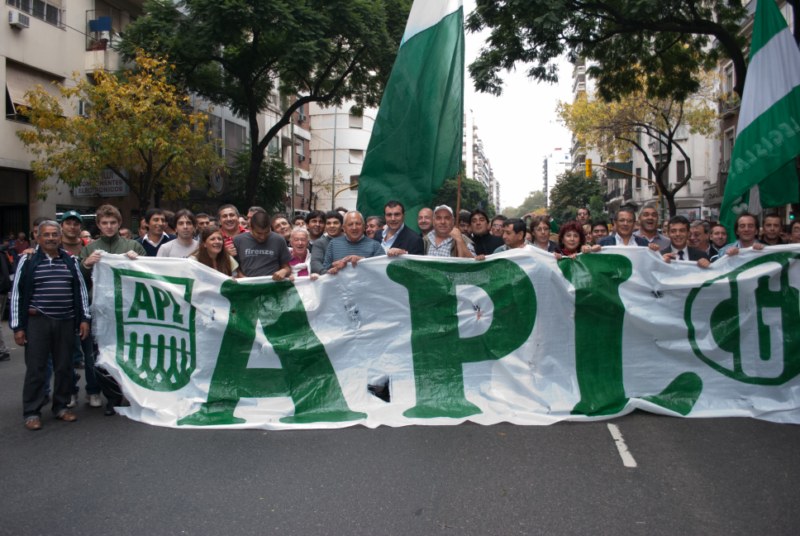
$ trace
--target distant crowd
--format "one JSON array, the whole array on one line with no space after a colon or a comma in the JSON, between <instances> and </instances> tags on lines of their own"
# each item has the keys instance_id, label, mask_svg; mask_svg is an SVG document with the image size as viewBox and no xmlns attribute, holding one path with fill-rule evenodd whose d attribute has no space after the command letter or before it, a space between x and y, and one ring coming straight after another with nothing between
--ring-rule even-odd
<instances>
[{"instance_id":1,"label":"distant crowd","mask_svg":"<svg viewBox=\"0 0 800 536\"><path fill-rule=\"evenodd\" d=\"M113 205L103 205L95 211L96 237L85 228L82 214L75 211L64 212L60 220L40 218L34 221L31 242L23 231L5 238L0 249L0 317L11 292L9 317L16 344L25 347L26 374L23 389L23 417L27 430L41 429L41 409L49 403L56 418L69 423L77 419L79 369L84 371L88 406L103 407L101 393L106 396L106 414L114 415L113 407L124 402L115 382L103 369L94 365L97 350L90 335L90 290L92 270L105 253L190 259L232 278L268 276L277 281L333 275L347 269L355 269L362 259L385 255L391 257L407 255L471 258L480 261L510 249L543 250L560 259L596 252L607 246L648 247L666 262L691 262L704 269L723 256L737 254L742 248L758 249L788 243L800 243L800 221L785 229L779 215L765 215L760 225L757 217L746 213L738 215L732 240L722 224L676 216L660 225L657 207L647 204L637 213L633 207L620 208L610 222L593 218L587 208L578 209L576 219L559 225L547 215L529 214L522 218L491 217L481 209L456 213L447 205L420 209L416 215L417 230L406 225L407 215L402 201L388 201L382 215L365 215L353 210L312 211L304 216L272 215L257 205L242 213L233 204L220 205L216 214L194 213L184 208L173 213L157 208L146 211L134 236L130 229L123 227L121 212ZM11 357L0 333L0 362Z\"/></svg>"}]
</instances>

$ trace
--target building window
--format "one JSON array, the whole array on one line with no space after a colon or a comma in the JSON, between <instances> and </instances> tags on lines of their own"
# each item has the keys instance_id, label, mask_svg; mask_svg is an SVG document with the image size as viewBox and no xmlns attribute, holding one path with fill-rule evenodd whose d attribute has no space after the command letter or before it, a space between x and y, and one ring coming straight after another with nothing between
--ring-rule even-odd
<instances>
[{"instance_id":1,"label":"building window","mask_svg":"<svg viewBox=\"0 0 800 536\"><path fill-rule=\"evenodd\" d=\"M303 139L295 135L295 149L297 157L298 162L302 162L305 161L306 157L305 144Z\"/></svg>"},{"instance_id":2,"label":"building window","mask_svg":"<svg viewBox=\"0 0 800 536\"><path fill-rule=\"evenodd\" d=\"M36 18L44 21L62 29L65 28L63 21L64 19L61 0L6 0L6 4L15 8Z\"/></svg>"},{"instance_id":3,"label":"building window","mask_svg":"<svg viewBox=\"0 0 800 536\"><path fill-rule=\"evenodd\" d=\"M356 115L351 113L349 116L349 128L359 129L363 129L363 115Z\"/></svg>"},{"instance_id":4,"label":"building window","mask_svg":"<svg viewBox=\"0 0 800 536\"><path fill-rule=\"evenodd\" d=\"M364 151L357 149L350 149L349 152L349 162L355 164L362 164L364 157Z\"/></svg>"},{"instance_id":5,"label":"building window","mask_svg":"<svg viewBox=\"0 0 800 536\"><path fill-rule=\"evenodd\" d=\"M244 126L225 120L224 122L225 158L228 166L233 166L236 161L236 157L245 147L247 143L247 130Z\"/></svg>"},{"instance_id":6,"label":"building window","mask_svg":"<svg viewBox=\"0 0 800 536\"><path fill-rule=\"evenodd\" d=\"M360 175L351 175L350 178L350 184L352 188L350 189L354 189L358 187Z\"/></svg>"},{"instance_id":7,"label":"building window","mask_svg":"<svg viewBox=\"0 0 800 536\"><path fill-rule=\"evenodd\" d=\"M222 118L213 114L208 114L208 122L207 129L209 133L208 135L209 141L213 142L215 150L218 156L223 156L223 152L224 150L222 141L223 137L223 122Z\"/></svg>"},{"instance_id":8,"label":"building window","mask_svg":"<svg viewBox=\"0 0 800 536\"><path fill-rule=\"evenodd\" d=\"M20 107L28 105L26 93L40 86L59 103L64 114L70 107L70 103L64 99L59 90L52 82L63 83L63 79L55 78L48 74L11 61L6 61L6 119L28 123L28 118L20 113Z\"/></svg>"},{"instance_id":9,"label":"building window","mask_svg":"<svg viewBox=\"0 0 800 536\"><path fill-rule=\"evenodd\" d=\"M641 184L642 180L641 176L642 170L641 168L636 168L635 175L636 175L635 180L635 187L637 190L641 189Z\"/></svg>"},{"instance_id":10,"label":"building window","mask_svg":"<svg viewBox=\"0 0 800 536\"><path fill-rule=\"evenodd\" d=\"M676 171L677 177L677 181L680 182L684 180L686 176L686 162L683 160L678 160L676 163L677 168Z\"/></svg>"},{"instance_id":11,"label":"building window","mask_svg":"<svg viewBox=\"0 0 800 536\"><path fill-rule=\"evenodd\" d=\"M722 91L723 95L728 96L732 94L733 92L735 80L735 74L733 62L729 62L728 64L723 67L722 86Z\"/></svg>"},{"instance_id":12,"label":"building window","mask_svg":"<svg viewBox=\"0 0 800 536\"><path fill-rule=\"evenodd\" d=\"M735 128L732 127L726 130L723 135L722 160L722 167L721 171L727 172L729 167L735 141Z\"/></svg>"}]
</instances>

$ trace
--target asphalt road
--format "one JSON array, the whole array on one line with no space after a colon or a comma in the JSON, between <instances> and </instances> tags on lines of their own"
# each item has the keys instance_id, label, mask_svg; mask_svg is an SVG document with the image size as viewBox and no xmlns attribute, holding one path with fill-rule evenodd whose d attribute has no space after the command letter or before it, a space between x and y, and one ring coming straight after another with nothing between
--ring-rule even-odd
<instances>
[{"instance_id":1,"label":"asphalt road","mask_svg":"<svg viewBox=\"0 0 800 536\"><path fill-rule=\"evenodd\" d=\"M62 423L45 413L41 432L29 432L22 427L21 395L24 366L22 349L14 349L11 362L0 363L0 534L19 535L362 535L450 534L455 535L696 535L795 535L800 533L800 426L774 424L748 419L677 419L637 413L610 422L620 429L636 467L625 466L606 422L568 423L545 427L460 425L451 427L353 428L329 431L216 431L163 429L133 422L121 416L107 417L81 400L76 423Z\"/></svg>"}]
</instances>

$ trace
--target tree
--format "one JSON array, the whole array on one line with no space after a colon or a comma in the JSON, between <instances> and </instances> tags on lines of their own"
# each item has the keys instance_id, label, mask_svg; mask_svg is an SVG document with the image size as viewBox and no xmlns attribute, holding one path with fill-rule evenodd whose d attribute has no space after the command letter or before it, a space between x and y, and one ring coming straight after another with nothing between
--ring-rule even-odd
<instances>
[{"instance_id":1,"label":"tree","mask_svg":"<svg viewBox=\"0 0 800 536\"><path fill-rule=\"evenodd\" d=\"M550 215L559 223L575 219L578 207L589 207L592 198L602 195L600 183L595 175L587 179L582 173L574 172L567 172L559 176L550 194Z\"/></svg>"},{"instance_id":2,"label":"tree","mask_svg":"<svg viewBox=\"0 0 800 536\"><path fill-rule=\"evenodd\" d=\"M125 182L137 197L141 212L148 208L154 194L158 192L168 199L177 199L187 194L191 179L206 174L222 164L207 137L205 113L185 113L188 97L167 81L167 72L171 67L163 60L139 53L136 58L137 70L122 73L120 77L103 71L94 73L94 83L75 75L73 86L56 84L63 98L77 110L79 100L84 102L84 115L66 115L59 101L40 86L26 94L29 104L23 111L33 128L19 131L17 135L36 157L32 164L33 173L43 183L38 193L44 198L52 186L45 183L52 175L72 188L86 181L96 185L104 171L108 170Z\"/></svg>"},{"instance_id":3,"label":"tree","mask_svg":"<svg viewBox=\"0 0 800 536\"><path fill-rule=\"evenodd\" d=\"M260 168L255 198L250 203L245 197L245 190L244 185L246 181L250 162L250 150L246 148L237 154L233 167L230 169L231 181L227 194L223 195L222 203L230 203L240 207L251 206L261 206L270 214L284 212L286 199L289 194L290 185L287 179L291 170L281 159L277 157L266 159Z\"/></svg>"},{"instance_id":4,"label":"tree","mask_svg":"<svg viewBox=\"0 0 800 536\"><path fill-rule=\"evenodd\" d=\"M461 180L461 209L470 211L479 208L491 215L494 211L494 207L490 204L486 188L478 181L466 178ZM455 212L457 203L457 193L458 183L457 179L447 179L442 185L437 194L434 201L434 205L439 205L444 204L450 206Z\"/></svg>"},{"instance_id":5,"label":"tree","mask_svg":"<svg viewBox=\"0 0 800 536\"><path fill-rule=\"evenodd\" d=\"M741 96L746 73L743 37L739 34L741 22L747 14L742 0L601 0L587 2L583 0L532 0L521 2L494 0L477 0L477 8L468 16L467 27L474 32L489 29L490 35L478 58L468 67L478 90L498 94L502 91L501 69L511 69L518 63L529 64L528 75L537 80L554 82L559 74L553 61L566 51L573 62L580 56L592 62L587 71L596 81L599 94L605 100L646 88L649 96L682 100L696 91L701 85L701 73L713 67L724 54L733 61L736 77L735 92Z\"/></svg>"},{"instance_id":6,"label":"tree","mask_svg":"<svg viewBox=\"0 0 800 536\"><path fill-rule=\"evenodd\" d=\"M666 99L647 98L646 91L640 91L614 102L608 102L583 95L572 104L560 103L558 110L561 119L577 138L578 142L598 150L609 158L627 160L632 148L641 154L655 181L658 191L666 200L671 217L676 214L675 196L692 178L691 158L677 138L680 129L709 136L715 132L717 115L712 105L712 91L710 80L706 79L707 83L692 99L685 101ZM677 152L685 163L685 175L671 185L668 176L669 166ZM656 146L655 157L651 154L650 145Z\"/></svg>"},{"instance_id":7,"label":"tree","mask_svg":"<svg viewBox=\"0 0 800 536\"><path fill-rule=\"evenodd\" d=\"M544 190L530 192L530 193L519 207L513 208L509 207L504 213L507 217L521 217L526 214L531 213L537 210L545 208L547 199Z\"/></svg>"},{"instance_id":8,"label":"tree","mask_svg":"<svg viewBox=\"0 0 800 536\"><path fill-rule=\"evenodd\" d=\"M357 107L377 106L385 83L391 70L410 7L409 0L194 0L151 0L145 5L146 14L129 25L123 37L122 50L128 56L137 47L167 55L176 64L175 77L189 89L217 104L228 106L249 123L250 160L245 183L245 204L252 204L256 198L261 165L269 142L289 123L295 111L310 101L339 106L345 99L354 100ZM262 134L260 120L271 94L277 88L282 94L299 96L284 112L281 118Z\"/></svg>"}]
</instances>

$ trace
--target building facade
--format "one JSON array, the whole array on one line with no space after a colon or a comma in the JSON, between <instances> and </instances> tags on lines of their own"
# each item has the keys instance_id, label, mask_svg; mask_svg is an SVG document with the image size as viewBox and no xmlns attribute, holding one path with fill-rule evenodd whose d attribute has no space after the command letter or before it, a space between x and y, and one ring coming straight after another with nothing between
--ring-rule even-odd
<instances>
[{"instance_id":1,"label":"building facade","mask_svg":"<svg viewBox=\"0 0 800 536\"><path fill-rule=\"evenodd\" d=\"M354 113L353 103L344 102L341 106L324 107L315 102L310 105L310 173L313 178L313 196L311 200L311 208L319 210L330 210L340 207L350 210L356 209L358 182L377 113L377 109L369 108L360 113Z\"/></svg>"}]
</instances>

